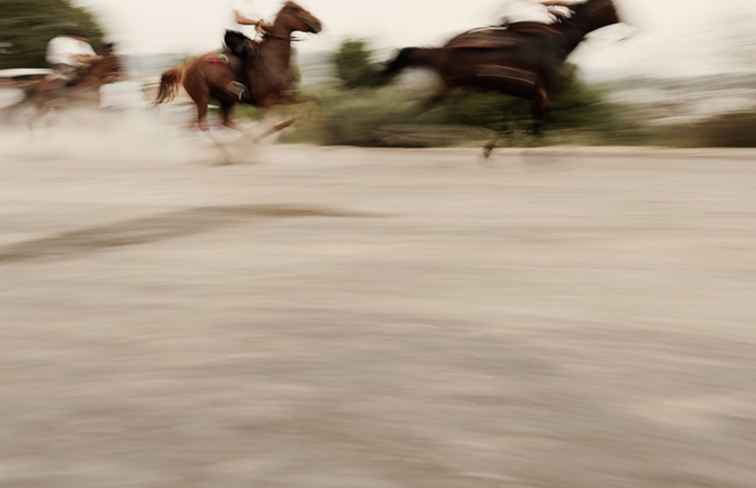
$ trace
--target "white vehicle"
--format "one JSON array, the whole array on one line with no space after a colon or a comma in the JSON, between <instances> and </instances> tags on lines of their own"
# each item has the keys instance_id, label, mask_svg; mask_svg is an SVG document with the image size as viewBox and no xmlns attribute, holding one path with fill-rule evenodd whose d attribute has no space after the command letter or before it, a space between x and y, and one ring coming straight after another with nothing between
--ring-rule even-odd
<instances>
[{"instance_id":1,"label":"white vehicle","mask_svg":"<svg viewBox=\"0 0 756 488\"><path fill-rule=\"evenodd\" d=\"M22 68L10 69L0 70L0 108L8 107L20 101L24 95L23 88L28 85L37 81L49 75L52 71L48 69Z\"/></svg>"},{"instance_id":2,"label":"white vehicle","mask_svg":"<svg viewBox=\"0 0 756 488\"><path fill-rule=\"evenodd\" d=\"M0 79L9 80L15 80L27 78L40 78L49 75L52 71L49 69L25 68L18 68L14 69L10 69L0 70Z\"/></svg>"}]
</instances>

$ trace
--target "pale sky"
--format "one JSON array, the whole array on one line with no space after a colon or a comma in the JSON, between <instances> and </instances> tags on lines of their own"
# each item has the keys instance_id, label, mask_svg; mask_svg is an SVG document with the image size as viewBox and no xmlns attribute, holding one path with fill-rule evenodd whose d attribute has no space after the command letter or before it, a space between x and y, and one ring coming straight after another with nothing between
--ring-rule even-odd
<instances>
[{"instance_id":1,"label":"pale sky","mask_svg":"<svg viewBox=\"0 0 756 488\"><path fill-rule=\"evenodd\" d=\"M741 33L756 38L756 23L744 21L733 33L733 27L725 27L725 19L756 19L756 0L615 0L625 20L639 29L637 35L625 42L615 42L624 34L621 29L611 28L599 33L577 51L573 59L589 72L604 75L623 74L689 75L733 71L734 64L720 60L725 44L723 36ZM301 0L301 4L310 10L324 22L326 31L297 45L302 52L331 49L347 36L369 38L378 47L398 47L410 45L437 45L453 34L470 28L494 23L509 0L471 0L464 2L449 2L441 0L385 0L369 2L365 0ZM112 38L127 52L200 52L221 46L222 28L228 20L229 0L78 0L100 14ZM259 12L270 19L283 2L279 0L253 0Z\"/></svg>"}]
</instances>

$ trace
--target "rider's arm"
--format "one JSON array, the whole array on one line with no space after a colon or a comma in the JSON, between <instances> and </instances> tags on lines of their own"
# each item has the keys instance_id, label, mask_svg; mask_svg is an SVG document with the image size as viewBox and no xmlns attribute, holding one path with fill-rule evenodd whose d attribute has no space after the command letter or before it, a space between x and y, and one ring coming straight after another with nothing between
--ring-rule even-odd
<instances>
[{"instance_id":1,"label":"rider's arm","mask_svg":"<svg viewBox=\"0 0 756 488\"><path fill-rule=\"evenodd\" d=\"M238 10L234 10L234 14L236 22L241 25L246 25L257 26L262 23L262 19L253 19L243 16Z\"/></svg>"},{"instance_id":2,"label":"rider's arm","mask_svg":"<svg viewBox=\"0 0 756 488\"><path fill-rule=\"evenodd\" d=\"M100 58L89 43L84 41L78 40L76 46L75 50L72 54L75 60L80 63L88 64L97 59Z\"/></svg>"},{"instance_id":3,"label":"rider's arm","mask_svg":"<svg viewBox=\"0 0 756 488\"><path fill-rule=\"evenodd\" d=\"M100 56L99 56L95 54L78 54L72 56L76 63L83 64L88 64L96 60L100 59Z\"/></svg>"}]
</instances>

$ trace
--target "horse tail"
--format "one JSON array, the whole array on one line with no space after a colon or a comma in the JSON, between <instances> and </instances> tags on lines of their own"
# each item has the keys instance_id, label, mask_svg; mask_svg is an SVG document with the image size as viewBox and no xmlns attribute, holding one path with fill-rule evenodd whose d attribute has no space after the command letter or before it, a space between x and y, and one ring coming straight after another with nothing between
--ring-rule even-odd
<instances>
[{"instance_id":1,"label":"horse tail","mask_svg":"<svg viewBox=\"0 0 756 488\"><path fill-rule=\"evenodd\" d=\"M392 79L408 68L425 68L433 70L439 70L444 59L444 48L425 48L409 47L401 49L395 57L384 65L384 68L381 74L384 79Z\"/></svg>"},{"instance_id":2,"label":"horse tail","mask_svg":"<svg viewBox=\"0 0 756 488\"><path fill-rule=\"evenodd\" d=\"M411 58L411 54L414 50L414 48L402 48L397 54L397 55L385 64L383 74L385 77L392 78L399 74L402 71L409 66L409 59Z\"/></svg>"},{"instance_id":3,"label":"horse tail","mask_svg":"<svg viewBox=\"0 0 756 488\"><path fill-rule=\"evenodd\" d=\"M179 88L184 75L183 68L177 67L164 72L161 77L160 85L157 97L155 101L155 105L172 101L178 93Z\"/></svg>"}]
</instances>

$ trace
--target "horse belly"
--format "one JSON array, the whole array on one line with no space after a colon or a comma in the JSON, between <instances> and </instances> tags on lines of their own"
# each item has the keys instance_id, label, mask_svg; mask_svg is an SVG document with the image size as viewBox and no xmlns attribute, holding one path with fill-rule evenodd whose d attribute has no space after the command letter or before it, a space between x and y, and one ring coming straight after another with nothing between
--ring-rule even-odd
<instances>
[{"instance_id":1,"label":"horse belly","mask_svg":"<svg viewBox=\"0 0 756 488\"><path fill-rule=\"evenodd\" d=\"M496 64L486 64L478 67L472 72L455 80L455 85L471 87L486 91L493 91L523 98L533 98L537 92L539 84L539 77L534 71L526 69Z\"/></svg>"}]
</instances>

